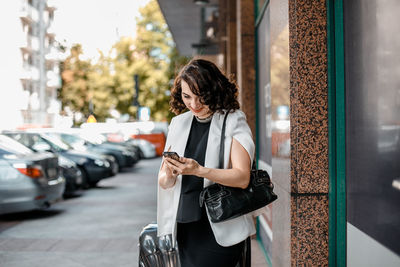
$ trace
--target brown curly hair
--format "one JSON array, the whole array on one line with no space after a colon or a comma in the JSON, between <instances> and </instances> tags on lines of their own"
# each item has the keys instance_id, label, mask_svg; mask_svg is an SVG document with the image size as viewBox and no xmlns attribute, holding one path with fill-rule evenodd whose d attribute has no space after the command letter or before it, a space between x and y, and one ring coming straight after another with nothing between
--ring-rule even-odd
<instances>
[{"instance_id":1,"label":"brown curly hair","mask_svg":"<svg viewBox=\"0 0 400 267\"><path fill-rule=\"evenodd\" d=\"M182 113L186 108L181 95L182 91L181 84L182 80L186 82L193 93L194 94L199 97L199 101L204 105L207 105L212 112L224 112L221 110L225 109L232 111L241 108L237 99L238 93L237 85L223 74L215 64L209 61L201 59L194 59L182 68L174 81L174 85L171 91L170 110L177 115Z\"/></svg>"}]
</instances>

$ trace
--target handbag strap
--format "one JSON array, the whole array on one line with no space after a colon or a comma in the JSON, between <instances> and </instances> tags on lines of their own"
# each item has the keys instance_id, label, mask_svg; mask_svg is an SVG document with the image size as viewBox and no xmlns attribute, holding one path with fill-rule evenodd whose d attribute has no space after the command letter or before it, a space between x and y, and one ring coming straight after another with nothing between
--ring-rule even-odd
<instances>
[{"instance_id":1,"label":"handbag strap","mask_svg":"<svg viewBox=\"0 0 400 267\"><path fill-rule=\"evenodd\" d=\"M223 162L224 164L224 144L225 144L224 140L225 134L226 122L229 112L230 111L227 111L224 117L223 125L222 126L220 142L219 160L219 169L223 169L224 167ZM256 170L256 164L255 159L253 159L252 166L252 170Z\"/></svg>"},{"instance_id":2,"label":"handbag strap","mask_svg":"<svg viewBox=\"0 0 400 267\"><path fill-rule=\"evenodd\" d=\"M224 117L223 125L222 126L220 142L219 160L219 169L223 169L224 167L224 140L225 134L226 122L229 112L230 111L227 111Z\"/></svg>"}]
</instances>

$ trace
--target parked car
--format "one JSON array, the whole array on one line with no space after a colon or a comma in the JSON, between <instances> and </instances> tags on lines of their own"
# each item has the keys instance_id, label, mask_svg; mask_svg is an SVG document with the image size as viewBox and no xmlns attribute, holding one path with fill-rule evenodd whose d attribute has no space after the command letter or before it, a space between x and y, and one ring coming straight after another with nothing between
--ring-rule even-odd
<instances>
[{"instance_id":1,"label":"parked car","mask_svg":"<svg viewBox=\"0 0 400 267\"><path fill-rule=\"evenodd\" d=\"M83 137L77 134L61 133L52 133L48 135L54 135L58 136L65 142L75 149L75 150L86 151L107 155L115 159L117 165L117 169L128 167L132 167L139 159L139 154L131 149L121 146L114 144L105 143L98 140L93 140L94 136L90 140L90 136Z\"/></svg>"},{"instance_id":2,"label":"parked car","mask_svg":"<svg viewBox=\"0 0 400 267\"><path fill-rule=\"evenodd\" d=\"M82 187L83 177L82 173L76 163L69 159L61 155L58 155L59 163L59 165L61 169L62 176L65 178L66 182L65 190L63 194L66 197L74 195L74 193Z\"/></svg>"},{"instance_id":3,"label":"parked car","mask_svg":"<svg viewBox=\"0 0 400 267\"><path fill-rule=\"evenodd\" d=\"M150 142L144 139L136 139L130 138L125 142L138 146L140 150L140 156L143 158L153 158L157 156L156 150L156 146Z\"/></svg>"},{"instance_id":4,"label":"parked car","mask_svg":"<svg viewBox=\"0 0 400 267\"><path fill-rule=\"evenodd\" d=\"M71 147L60 139L43 133L31 133L22 131L20 132L5 132L4 134L9 136L35 151L50 151L61 155L71 160L76 163L82 173L82 187L86 189L90 187L94 187L100 180L114 176L116 173L116 167L115 160L109 157L89 152L73 150Z\"/></svg>"},{"instance_id":5,"label":"parked car","mask_svg":"<svg viewBox=\"0 0 400 267\"><path fill-rule=\"evenodd\" d=\"M158 156L162 156L162 152L163 153L166 141L166 137L164 133L162 132L151 132L153 133L143 134L132 134L130 137L133 139L140 139L145 140L151 143L155 146L156 154Z\"/></svg>"},{"instance_id":6,"label":"parked car","mask_svg":"<svg viewBox=\"0 0 400 267\"><path fill-rule=\"evenodd\" d=\"M157 156L156 151L156 146L147 140L141 139L125 138L123 134L121 133L104 133L103 135L107 140L108 142L113 143L120 144L124 146L130 146L137 147L140 158L153 158Z\"/></svg>"},{"instance_id":7,"label":"parked car","mask_svg":"<svg viewBox=\"0 0 400 267\"><path fill-rule=\"evenodd\" d=\"M62 176L59 168L57 155L50 153L37 153L8 137L0 134L0 214L26 211L47 208L53 203L62 197L65 187L65 180Z\"/></svg>"},{"instance_id":8,"label":"parked car","mask_svg":"<svg viewBox=\"0 0 400 267\"><path fill-rule=\"evenodd\" d=\"M79 134L79 136L88 141L99 145L111 145L121 147L127 149L135 154L135 159L138 161L142 158L141 155L142 154L140 148L136 145L130 142L123 140L116 141L114 140L112 141L107 138L107 135L92 132L84 131Z\"/></svg>"}]
</instances>

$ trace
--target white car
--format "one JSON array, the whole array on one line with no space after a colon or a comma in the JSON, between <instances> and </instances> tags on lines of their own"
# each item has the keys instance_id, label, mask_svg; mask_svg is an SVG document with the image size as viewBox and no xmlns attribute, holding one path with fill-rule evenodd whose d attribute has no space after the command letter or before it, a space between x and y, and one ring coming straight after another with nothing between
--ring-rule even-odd
<instances>
[{"instance_id":1,"label":"white car","mask_svg":"<svg viewBox=\"0 0 400 267\"><path fill-rule=\"evenodd\" d=\"M140 148L141 158L152 158L156 157L156 149L155 145L148 141L143 139L134 139L132 138L127 141L128 142L139 147Z\"/></svg>"}]
</instances>

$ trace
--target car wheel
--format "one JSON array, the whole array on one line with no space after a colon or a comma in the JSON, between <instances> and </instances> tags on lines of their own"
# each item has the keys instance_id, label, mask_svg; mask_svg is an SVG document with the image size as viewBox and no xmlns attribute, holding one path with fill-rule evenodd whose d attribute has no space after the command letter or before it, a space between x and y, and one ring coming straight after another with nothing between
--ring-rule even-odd
<instances>
[{"instance_id":1,"label":"car wheel","mask_svg":"<svg viewBox=\"0 0 400 267\"><path fill-rule=\"evenodd\" d=\"M96 182L89 182L90 187L94 188L95 187L97 186L98 181L94 181Z\"/></svg>"},{"instance_id":2,"label":"car wheel","mask_svg":"<svg viewBox=\"0 0 400 267\"><path fill-rule=\"evenodd\" d=\"M140 159L144 159L145 158L144 154L140 148L139 151L139 157Z\"/></svg>"},{"instance_id":3,"label":"car wheel","mask_svg":"<svg viewBox=\"0 0 400 267\"><path fill-rule=\"evenodd\" d=\"M112 172L115 176L120 170L120 166L115 156L111 155L108 156L111 158L112 158L114 163L112 167Z\"/></svg>"},{"instance_id":4,"label":"car wheel","mask_svg":"<svg viewBox=\"0 0 400 267\"><path fill-rule=\"evenodd\" d=\"M84 189L89 189L90 187L90 182L88 176L86 172L83 168L79 167L80 170L82 174L82 179L81 188Z\"/></svg>"}]
</instances>

